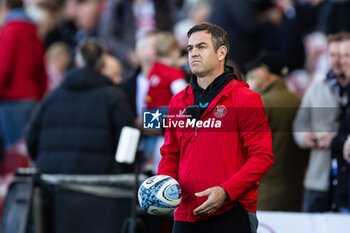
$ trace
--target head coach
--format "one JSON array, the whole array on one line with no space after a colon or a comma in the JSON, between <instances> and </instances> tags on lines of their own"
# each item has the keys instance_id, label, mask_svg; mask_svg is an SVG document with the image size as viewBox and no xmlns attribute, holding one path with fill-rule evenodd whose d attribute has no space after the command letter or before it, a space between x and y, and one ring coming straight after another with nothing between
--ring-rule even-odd
<instances>
[{"instance_id":1,"label":"head coach","mask_svg":"<svg viewBox=\"0 0 350 233\"><path fill-rule=\"evenodd\" d=\"M173 233L251 233L256 232L257 226L256 210L258 181L269 169L273 163L273 156L271 146L271 133L262 103L259 95L249 89L246 83L237 79L232 68L225 65L229 48L228 35L221 27L208 23L202 23L191 28L188 33L189 40L187 48L190 67L193 74L190 83L185 89L174 96L170 102L168 115L176 118L167 120L172 122L184 120L180 113L186 112L188 117L202 123L190 124L177 124L172 128L166 128L164 144L161 148L162 158L158 168L158 175L168 175L178 180L182 190L182 201L175 211ZM212 129L203 127L205 121L221 122L214 125L219 128Z\"/></svg>"}]
</instances>

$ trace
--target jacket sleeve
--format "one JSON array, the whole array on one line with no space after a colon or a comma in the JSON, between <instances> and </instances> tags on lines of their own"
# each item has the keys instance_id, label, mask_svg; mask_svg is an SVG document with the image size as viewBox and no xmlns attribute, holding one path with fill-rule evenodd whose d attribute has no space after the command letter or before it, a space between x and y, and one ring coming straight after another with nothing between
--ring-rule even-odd
<instances>
[{"instance_id":1,"label":"jacket sleeve","mask_svg":"<svg viewBox=\"0 0 350 233\"><path fill-rule=\"evenodd\" d=\"M5 26L0 33L0 45L1 43L0 50L0 88L3 88L4 83L8 80L7 79L11 74L11 66L12 68L14 61L15 63L15 57L17 52L16 41L15 31L11 30L13 29Z\"/></svg>"},{"instance_id":2,"label":"jacket sleeve","mask_svg":"<svg viewBox=\"0 0 350 233\"><path fill-rule=\"evenodd\" d=\"M305 138L306 132L307 130L311 130L311 116L312 104L311 102L313 98L312 94L315 86L313 84L307 91L304 95L301 105L297 112L297 114L294 120L293 125L293 136L295 141L300 148L307 148L306 144L305 143Z\"/></svg>"},{"instance_id":3,"label":"jacket sleeve","mask_svg":"<svg viewBox=\"0 0 350 233\"><path fill-rule=\"evenodd\" d=\"M245 163L230 179L220 185L226 190L231 200L235 200L242 194L254 187L257 187L258 181L271 167L274 160L272 150L272 143L271 132L260 96L256 93L251 91L245 96L239 95L239 101L243 102L237 109L237 120L240 140L242 144L243 152L245 156Z\"/></svg>"},{"instance_id":4,"label":"jacket sleeve","mask_svg":"<svg viewBox=\"0 0 350 233\"><path fill-rule=\"evenodd\" d=\"M177 180L178 176L178 172L180 155L179 143L176 135L176 131L173 129L171 130L170 131L168 127L165 132L165 138L163 146L160 148L160 152L162 156L162 158L158 166L158 171L157 175L167 175L172 177ZM173 105L173 98L169 106L169 108L168 114L171 115L177 114L176 113L172 111L174 110Z\"/></svg>"}]
</instances>

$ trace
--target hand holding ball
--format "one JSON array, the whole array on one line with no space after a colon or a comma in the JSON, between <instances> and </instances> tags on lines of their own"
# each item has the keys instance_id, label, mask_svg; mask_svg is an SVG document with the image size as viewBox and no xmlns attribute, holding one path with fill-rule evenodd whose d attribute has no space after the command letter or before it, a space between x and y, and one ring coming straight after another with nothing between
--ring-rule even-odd
<instances>
[{"instance_id":1,"label":"hand holding ball","mask_svg":"<svg viewBox=\"0 0 350 233\"><path fill-rule=\"evenodd\" d=\"M156 175L158 176L153 176L147 179L143 182L139 188L138 193L138 199L140 204L142 208L150 214L155 215L164 215L169 213L175 209L179 205L181 201L181 190L180 186L176 180L169 176L163 175Z\"/></svg>"}]
</instances>

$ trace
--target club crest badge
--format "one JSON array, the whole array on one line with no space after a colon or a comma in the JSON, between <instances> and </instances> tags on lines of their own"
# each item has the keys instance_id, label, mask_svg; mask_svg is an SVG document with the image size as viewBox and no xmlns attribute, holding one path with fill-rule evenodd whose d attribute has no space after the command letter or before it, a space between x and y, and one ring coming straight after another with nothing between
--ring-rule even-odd
<instances>
[{"instance_id":1,"label":"club crest badge","mask_svg":"<svg viewBox=\"0 0 350 233\"><path fill-rule=\"evenodd\" d=\"M220 105L216 106L214 110L214 114L217 118L221 118L225 116L227 112L227 108L223 105Z\"/></svg>"}]
</instances>

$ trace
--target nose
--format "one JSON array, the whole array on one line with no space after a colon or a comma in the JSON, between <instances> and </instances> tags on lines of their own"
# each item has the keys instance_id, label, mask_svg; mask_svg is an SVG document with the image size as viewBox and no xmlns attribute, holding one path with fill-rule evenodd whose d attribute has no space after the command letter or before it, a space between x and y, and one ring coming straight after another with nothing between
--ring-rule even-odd
<instances>
[{"instance_id":1,"label":"nose","mask_svg":"<svg viewBox=\"0 0 350 233\"><path fill-rule=\"evenodd\" d=\"M344 57L340 57L339 62L342 66L343 65L345 64L345 60Z\"/></svg>"},{"instance_id":2,"label":"nose","mask_svg":"<svg viewBox=\"0 0 350 233\"><path fill-rule=\"evenodd\" d=\"M198 55L198 49L197 48L193 48L190 53L190 56L193 57L197 57Z\"/></svg>"},{"instance_id":3,"label":"nose","mask_svg":"<svg viewBox=\"0 0 350 233\"><path fill-rule=\"evenodd\" d=\"M341 58L339 57L336 58L336 63L341 65Z\"/></svg>"}]
</instances>

